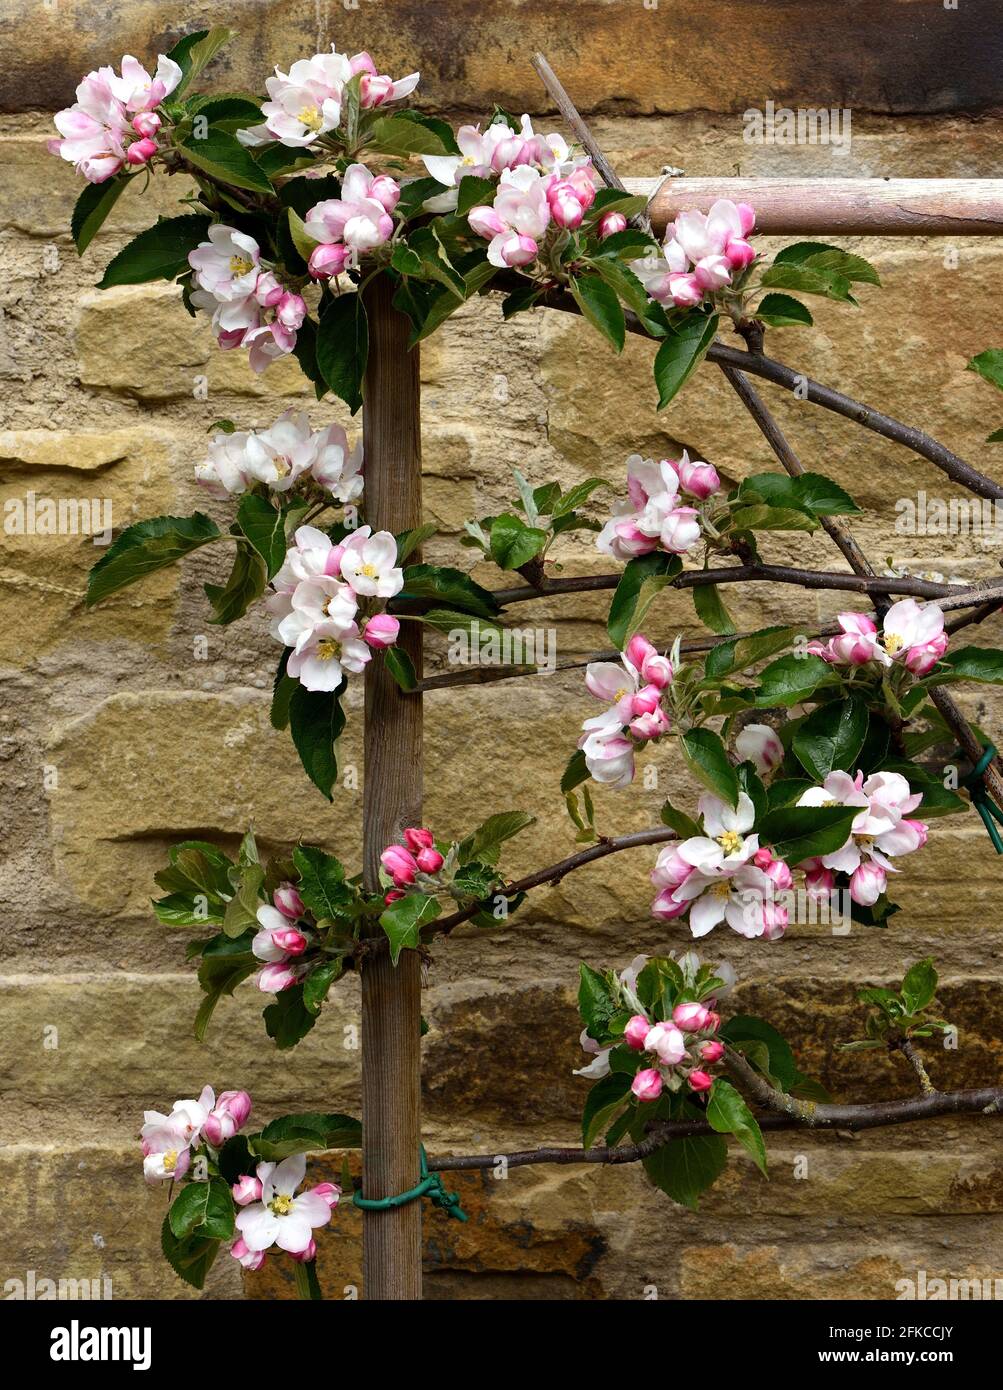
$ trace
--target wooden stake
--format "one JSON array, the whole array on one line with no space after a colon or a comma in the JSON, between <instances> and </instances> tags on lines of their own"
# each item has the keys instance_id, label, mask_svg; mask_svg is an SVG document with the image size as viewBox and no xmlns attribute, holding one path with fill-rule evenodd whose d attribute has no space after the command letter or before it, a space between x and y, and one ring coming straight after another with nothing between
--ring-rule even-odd
<instances>
[{"instance_id":1,"label":"wooden stake","mask_svg":"<svg viewBox=\"0 0 1003 1390\"><path fill-rule=\"evenodd\" d=\"M376 1200L411 1189L419 1179L421 961L416 951L403 951L395 968L384 950L362 967L362 1026L363 1196ZM408 350L409 321L392 307L393 284L380 274L364 290L370 342L365 384L364 425L365 517L372 529L398 533L421 523L421 475L419 349ZM365 685L364 882L367 890L378 891L379 854L388 844L400 840L403 828L422 824L422 696L403 694L379 657L367 666ZM395 1209L363 1213L364 1297L369 1300L416 1300L422 1297L420 1200ZM403 621L398 645L410 655L419 678L422 671L421 625Z\"/></svg>"}]
</instances>

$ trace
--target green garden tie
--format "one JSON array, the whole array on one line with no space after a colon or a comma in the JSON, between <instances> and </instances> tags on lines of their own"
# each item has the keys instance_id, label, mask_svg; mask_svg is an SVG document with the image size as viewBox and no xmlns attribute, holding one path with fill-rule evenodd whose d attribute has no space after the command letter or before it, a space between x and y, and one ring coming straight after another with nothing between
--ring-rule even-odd
<instances>
[{"instance_id":1,"label":"green garden tie","mask_svg":"<svg viewBox=\"0 0 1003 1390\"><path fill-rule=\"evenodd\" d=\"M985 747L982 755L971 771L961 780L961 784L969 793L972 802L979 814L995 849L998 854L1003 854L1003 843L996 822L1003 826L1003 814L991 798L985 785L984 775L997 751L994 745L990 744Z\"/></svg>"},{"instance_id":2,"label":"green garden tie","mask_svg":"<svg viewBox=\"0 0 1003 1390\"><path fill-rule=\"evenodd\" d=\"M433 1205L444 1211L450 1216L465 1222L469 1216L461 1209L459 1193L445 1190L440 1174L428 1172L426 1151L423 1144L420 1148L420 1181L413 1189L397 1195L381 1199L365 1199L358 1190L353 1193L353 1204L363 1210L376 1211L397 1208L425 1196L429 1197Z\"/></svg>"}]
</instances>

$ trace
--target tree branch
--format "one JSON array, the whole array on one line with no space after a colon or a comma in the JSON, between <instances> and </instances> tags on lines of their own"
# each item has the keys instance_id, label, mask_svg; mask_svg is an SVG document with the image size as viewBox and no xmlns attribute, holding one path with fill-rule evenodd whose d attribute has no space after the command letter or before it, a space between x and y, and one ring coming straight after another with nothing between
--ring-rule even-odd
<instances>
[{"instance_id":1,"label":"tree branch","mask_svg":"<svg viewBox=\"0 0 1003 1390\"><path fill-rule=\"evenodd\" d=\"M846 1130L852 1132L915 1122L949 1114L973 1114L998 1115L1003 1104L1003 1088L988 1087L868 1104L818 1104L813 1106L811 1118L801 1118L789 1113L771 1113L758 1117L760 1129L771 1132L806 1128ZM582 1164L618 1165L632 1163L645 1158L674 1139L698 1137L716 1133L705 1120L665 1122L654 1127L648 1137L636 1144L588 1149L551 1146L499 1155L476 1155L428 1158L428 1168L433 1171L463 1171L492 1169L502 1158L510 1168L541 1164L567 1165Z\"/></svg>"}]
</instances>

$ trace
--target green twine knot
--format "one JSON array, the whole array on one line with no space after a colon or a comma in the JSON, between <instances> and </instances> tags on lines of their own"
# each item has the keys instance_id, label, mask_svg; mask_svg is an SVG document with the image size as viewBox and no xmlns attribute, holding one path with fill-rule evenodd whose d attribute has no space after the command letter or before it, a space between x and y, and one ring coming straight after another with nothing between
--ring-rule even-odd
<instances>
[{"instance_id":1,"label":"green twine knot","mask_svg":"<svg viewBox=\"0 0 1003 1390\"><path fill-rule=\"evenodd\" d=\"M969 774L961 779L961 784L969 793L973 805L980 815L995 850L999 854L1003 854L1003 843L996 822L1003 826L1003 814L990 797L984 781L984 775L997 751L994 745L990 744L985 746L983 753Z\"/></svg>"},{"instance_id":2,"label":"green twine knot","mask_svg":"<svg viewBox=\"0 0 1003 1390\"><path fill-rule=\"evenodd\" d=\"M359 1191L353 1193L353 1204L361 1209L373 1211L388 1210L402 1206L426 1196L430 1199L433 1205L444 1211L449 1216L465 1222L469 1216L461 1209L459 1193L445 1190L439 1173L429 1173L426 1152L423 1144L420 1148L420 1181L415 1187L403 1193L380 1199L368 1199L363 1197Z\"/></svg>"}]
</instances>

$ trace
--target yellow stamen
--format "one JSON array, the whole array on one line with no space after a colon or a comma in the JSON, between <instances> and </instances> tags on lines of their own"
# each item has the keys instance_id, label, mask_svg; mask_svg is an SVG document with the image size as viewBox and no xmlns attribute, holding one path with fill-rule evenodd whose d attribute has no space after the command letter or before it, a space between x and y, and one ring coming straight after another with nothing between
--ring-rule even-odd
<instances>
[{"instance_id":1,"label":"yellow stamen","mask_svg":"<svg viewBox=\"0 0 1003 1390\"><path fill-rule=\"evenodd\" d=\"M283 1216L289 1214L293 1204L293 1197L287 1194L277 1194L268 1205L270 1210L277 1216Z\"/></svg>"},{"instance_id":2,"label":"yellow stamen","mask_svg":"<svg viewBox=\"0 0 1003 1390\"><path fill-rule=\"evenodd\" d=\"M724 898L730 896L731 889L728 881L726 880L716 884L711 888L710 892L715 896Z\"/></svg>"},{"instance_id":3,"label":"yellow stamen","mask_svg":"<svg viewBox=\"0 0 1003 1390\"><path fill-rule=\"evenodd\" d=\"M239 278L250 273L253 268L253 262L245 257L238 254L233 254L230 259L229 266L231 272L234 276Z\"/></svg>"},{"instance_id":4,"label":"yellow stamen","mask_svg":"<svg viewBox=\"0 0 1003 1390\"><path fill-rule=\"evenodd\" d=\"M717 838L717 842L728 855L737 852L741 847L743 842L743 838L737 831L725 831Z\"/></svg>"},{"instance_id":5,"label":"yellow stamen","mask_svg":"<svg viewBox=\"0 0 1003 1390\"><path fill-rule=\"evenodd\" d=\"M904 645L903 639L895 633L885 633L883 637L883 644L889 655L894 655L901 650Z\"/></svg>"},{"instance_id":6,"label":"yellow stamen","mask_svg":"<svg viewBox=\"0 0 1003 1390\"><path fill-rule=\"evenodd\" d=\"M360 568L360 573L368 578L375 578L377 575L377 570L371 563L365 563Z\"/></svg>"},{"instance_id":7,"label":"yellow stamen","mask_svg":"<svg viewBox=\"0 0 1003 1390\"><path fill-rule=\"evenodd\" d=\"M317 106L308 105L303 107L298 114L299 121L309 130L313 132L318 132L323 124L323 118L320 111Z\"/></svg>"},{"instance_id":8,"label":"yellow stamen","mask_svg":"<svg viewBox=\"0 0 1003 1390\"><path fill-rule=\"evenodd\" d=\"M165 1171L171 1172L175 1171L178 1159L178 1151L168 1151L163 1156L163 1166Z\"/></svg>"},{"instance_id":9,"label":"yellow stamen","mask_svg":"<svg viewBox=\"0 0 1003 1390\"><path fill-rule=\"evenodd\" d=\"M317 648L317 656L319 660L326 661L336 658L340 653L340 643L331 638L323 638L318 641Z\"/></svg>"}]
</instances>

